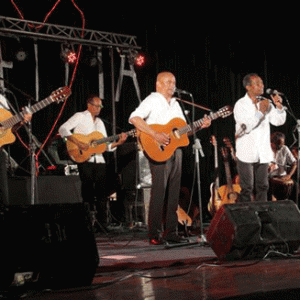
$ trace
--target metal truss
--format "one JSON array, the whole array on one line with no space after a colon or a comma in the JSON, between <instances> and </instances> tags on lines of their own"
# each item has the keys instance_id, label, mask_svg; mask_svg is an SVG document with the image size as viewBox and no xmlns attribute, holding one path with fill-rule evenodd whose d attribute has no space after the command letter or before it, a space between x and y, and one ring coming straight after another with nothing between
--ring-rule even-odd
<instances>
[{"instance_id":1,"label":"metal truss","mask_svg":"<svg viewBox=\"0 0 300 300\"><path fill-rule=\"evenodd\" d=\"M53 24L44 23L1 16L0 17L0 35L9 36L11 37L20 36L30 37L34 39L49 40L59 42L66 42L91 46L97 46L110 47L135 50L140 49L136 41L136 36L97 31L85 29Z\"/></svg>"}]
</instances>

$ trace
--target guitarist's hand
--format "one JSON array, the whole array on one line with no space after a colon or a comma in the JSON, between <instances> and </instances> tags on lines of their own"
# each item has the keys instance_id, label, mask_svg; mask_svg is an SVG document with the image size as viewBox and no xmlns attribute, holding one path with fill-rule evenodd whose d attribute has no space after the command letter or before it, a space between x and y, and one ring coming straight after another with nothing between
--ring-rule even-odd
<instances>
[{"instance_id":1,"label":"guitarist's hand","mask_svg":"<svg viewBox=\"0 0 300 300\"><path fill-rule=\"evenodd\" d=\"M211 119L207 117L209 116L205 115L203 119L203 124L202 122L201 128L206 128L210 126L211 124Z\"/></svg>"},{"instance_id":2,"label":"guitarist's hand","mask_svg":"<svg viewBox=\"0 0 300 300\"><path fill-rule=\"evenodd\" d=\"M165 146L169 145L170 141L170 137L169 134L164 133L160 133L156 132L154 135L155 140L160 144L160 145Z\"/></svg>"},{"instance_id":3,"label":"guitarist's hand","mask_svg":"<svg viewBox=\"0 0 300 300\"><path fill-rule=\"evenodd\" d=\"M80 141L76 141L78 142L76 143L79 149L85 151L89 149L89 145Z\"/></svg>"},{"instance_id":4,"label":"guitarist's hand","mask_svg":"<svg viewBox=\"0 0 300 300\"><path fill-rule=\"evenodd\" d=\"M77 139L72 135L68 136L66 138L73 143L80 149L78 150L82 150L85 151L89 149L89 145L86 143L82 142Z\"/></svg>"},{"instance_id":5,"label":"guitarist's hand","mask_svg":"<svg viewBox=\"0 0 300 300\"><path fill-rule=\"evenodd\" d=\"M122 133L119 135L119 138L117 142L112 143L111 147L113 147L111 148L117 147L121 145L126 141L128 136L126 135L128 134Z\"/></svg>"}]
</instances>

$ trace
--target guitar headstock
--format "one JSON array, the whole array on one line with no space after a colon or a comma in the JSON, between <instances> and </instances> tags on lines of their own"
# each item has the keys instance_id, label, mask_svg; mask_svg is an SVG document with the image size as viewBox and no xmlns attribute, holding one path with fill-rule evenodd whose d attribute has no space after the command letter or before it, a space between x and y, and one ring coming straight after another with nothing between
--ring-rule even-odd
<instances>
[{"instance_id":1,"label":"guitar headstock","mask_svg":"<svg viewBox=\"0 0 300 300\"><path fill-rule=\"evenodd\" d=\"M210 139L211 144L216 147L217 147L217 140L215 136L213 134Z\"/></svg>"},{"instance_id":2,"label":"guitar headstock","mask_svg":"<svg viewBox=\"0 0 300 300\"><path fill-rule=\"evenodd\" d=\"M224 137L223 140L224 144L225 142L226 147L230 148L228 149L233 149L233 148L232 144L229 138L228 137Z\"/></svg>"},{"instance_id":3,"label":"guitar headstock","mask_svg":"<svg viewBox=\"0 0 300 300\"><path fill-rule=\"evenodd\" d=\"M134 129L130 130L128 133L127 131L127 135L133 137L137 137L137 133L136 129Z\"/></svg>"},{"instance_id":4,"label":"guitar headstock","mask_svg":"<svg viewBox=\"0 0 300 300\"><path fill-rule=\"evenodd\" d=\"M218 110L218 112L217 112L220 117L225 118L229 116L233 113L232 107L228 105L226 106L225 106Z\"/></svg>"},{"instance_id":5,"label":"guitar headstock","mask_svg":"<svg viewBox=\"0 0 300 300\"><path fill-rule=\"evenodd\" d=\"M228 160L228 148L224 147L221 147L221 153L224 160L226 163Z\"/></svg>"},{"instance_id":6,"label":"guitar headstock","mask_svg":"<svg viewBox=\"0 0 300 300\"><path fill-rule=\"evenodd\" d=\"M65 100L71 95L71 91L69 87L67 86L63 87L61 87L56 90L57 91L52 92L49 98L54 102L56 102L58 103Z\"/></svg>"}]
</instances>

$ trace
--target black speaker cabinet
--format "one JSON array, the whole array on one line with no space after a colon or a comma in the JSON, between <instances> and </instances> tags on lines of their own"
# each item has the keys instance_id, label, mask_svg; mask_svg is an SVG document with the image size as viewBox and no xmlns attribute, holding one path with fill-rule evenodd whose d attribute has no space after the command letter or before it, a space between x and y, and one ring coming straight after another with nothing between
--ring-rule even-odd
<instances>
[{"instance_id":1,"label":"black speaker cabinet","mask_svg":"<svg viewBox=\"0 0 300 300\"><path fill-rule=\"evenodd\" d=\"M35 199L34 204L47 204L70 203L77 203L82 202L81 193L81 182L79 176L75 175L71 175L69 176L38 176L35 194ZM31 178L27 176L18 176L14 177L8 178L9 192L9 205L27 205L31 204Z\"/></svg>"},{"instance_id":2,"label":"black speaker cabinet","mask_svg":"<svg viewBox=\"0 0 300 300\"><path fill-rule=\"evenodd\" d=\"M275 250L287 253L292 253L296 251L300 244L300 213L298 208L294 202L289 200L273 202L255 202L231 204L225 204L218 210L212 220L207 232L207 240L213 250L220 260L229 260L244 259L261 258L265 256L269 250Z\"/></svg>"},{"instance_id":3,"label":"black speaker cabinet","mask_svg":"<svg viewBox=\"0 0 300 300\"><path fill-rule=\"evenodd\" d=\"M30 283L34 282L43 288L59 288L83 286L90 285L95 274L99 261L99 257L88 211L82 203L74 204L47 204L27 206L10 206L0 213L0 238L1 242L0 253L0 286L2 290L12 285L16 274L30 274Z\"/></svg>"}]
</instances>

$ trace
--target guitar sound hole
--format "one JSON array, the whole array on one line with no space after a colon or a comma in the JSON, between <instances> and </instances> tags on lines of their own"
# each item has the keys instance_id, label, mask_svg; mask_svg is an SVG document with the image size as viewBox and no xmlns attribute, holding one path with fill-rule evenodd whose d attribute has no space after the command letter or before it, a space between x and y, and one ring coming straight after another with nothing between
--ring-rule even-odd
<instances>
[{"instance_id":1,"label":"guitar sound hole","mask_svg":"<svg viewBox=\"0 0 300 300\"><path fill-rule=\"evenodd\" d=\"M164 151L164 147L165 146L161 145L159 147L161 151Z\"/></svg>"},{"instance_id":2,"label":"guitar sound hole","mask_svg":"<svg viewBox=\"0 0 300 300\"><path fill-rule=\"evenodd\" d=\"M176 139L180 139L180 134L178 129L176 128L174 129L173 129L172 133L173 131L173 135Z\"/></svg>"}]
</instances>

